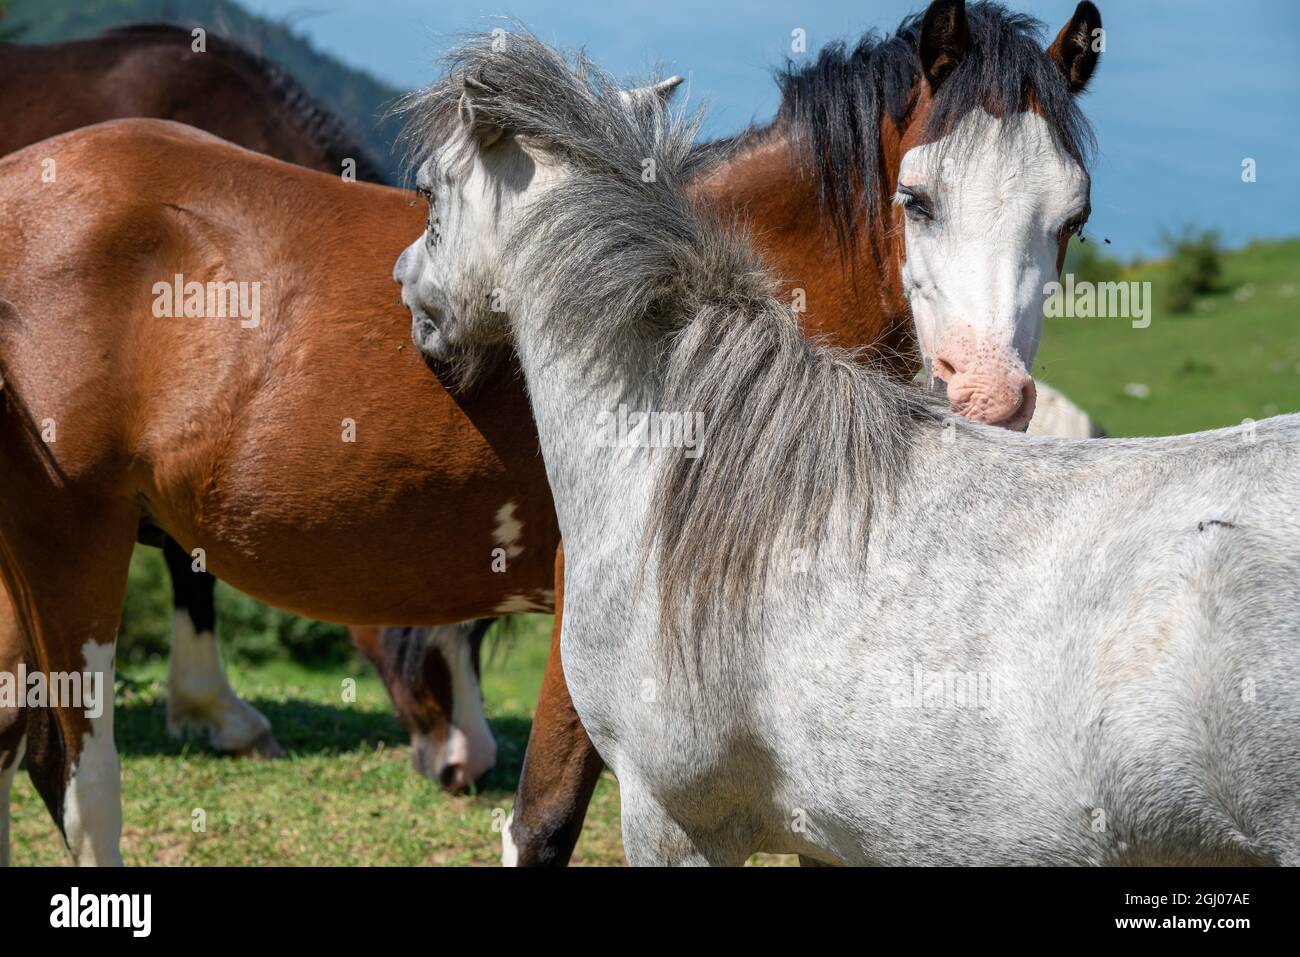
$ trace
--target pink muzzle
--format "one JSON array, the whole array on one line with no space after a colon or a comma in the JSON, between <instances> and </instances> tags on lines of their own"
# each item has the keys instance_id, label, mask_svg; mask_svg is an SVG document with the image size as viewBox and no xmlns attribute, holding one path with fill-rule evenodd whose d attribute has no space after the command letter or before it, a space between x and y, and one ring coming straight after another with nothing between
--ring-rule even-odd
<instances>
[{"instance_id":1,"label":"pink muzzle","mask_svg":"<svg viewBox=\"0 0 1300 957\"><path fill-rule=\"evenodd\" d=\"M935 377L944 381L951 409L961 416L992 425L1018 431L1026 429L1033 414L1036 402L1036 386L1014 350L1006 346L990 346L974 343L968 334L948 338L932 359L932 372Z\"/></svg>"}]
</instances>

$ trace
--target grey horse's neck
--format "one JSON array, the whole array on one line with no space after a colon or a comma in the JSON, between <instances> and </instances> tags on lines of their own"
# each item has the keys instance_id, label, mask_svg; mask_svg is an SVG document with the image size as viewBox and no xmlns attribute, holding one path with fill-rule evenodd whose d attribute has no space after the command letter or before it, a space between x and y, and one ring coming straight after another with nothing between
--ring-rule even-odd
<instances>
[{"instance_id":1,"label":"grey horse's neck","mask_svg":"<svg viewBox=\"0 0 1300 957\"><path fill-rule=\"evenodd\" d=\"M603 359L595 361L547 334L545 322L529 321L516 328L516 347L529 393L562 535L580 555L589 534L601 538L603 527L627 528L631 522L642 523L653 483L653 450L623 441L628 437L618 431L621 408L625 419L662 407L663 385L640 362Z\"/></svg>"}]
</instances>

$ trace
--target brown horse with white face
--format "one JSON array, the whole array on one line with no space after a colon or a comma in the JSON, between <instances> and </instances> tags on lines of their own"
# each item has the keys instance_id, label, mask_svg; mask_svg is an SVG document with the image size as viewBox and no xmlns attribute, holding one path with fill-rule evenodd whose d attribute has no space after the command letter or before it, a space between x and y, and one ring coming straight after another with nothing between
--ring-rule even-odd
<instances>
[{"instance_id":1,"label":"brown horse with white face","mask_svg":"<svg viewBox=\"0 0 1300 957\"><path fill-rule=\"evenodd\" d=\"M994 5L938 0L887 39L864 38L851 52L838 44L823 51L813 65L781 74L782 106L774 122L715 147L718 162L696 179L696 194L722 212L745 217L774 274L787 277L787 294L807 293L807 330L845 347L861 344L909 378L922 358L933 377L944 381L953 411L994 424L1023 430L1033 413L1035 386L1029 374L1041 329L1043 286L1061 270L1069 237L1082 228L1089 212L1089 182L1084 165L1090 133L1075 103L1099 62L1101 18L1094 4L1084 1L1046 49L1040 44L1037 22ZM514 808L503 835L505 864L562 865L568 862L603 763L586 736L569 698L559 651L559 613ZM557 589L563 572L563 554L557 557Z\"/></svg>"}]
</instances>

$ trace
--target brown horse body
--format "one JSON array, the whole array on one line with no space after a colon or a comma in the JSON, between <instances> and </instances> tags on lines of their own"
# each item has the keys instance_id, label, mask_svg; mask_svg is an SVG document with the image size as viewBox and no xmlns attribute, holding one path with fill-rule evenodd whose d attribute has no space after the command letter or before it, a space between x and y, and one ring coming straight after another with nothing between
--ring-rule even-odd
<instances>
[{"instance_id":1,"label":"brown horse body","mask_svg":"<svg viewBox=\"0 0 1300 957\"><path fill-rule=\"evenodd\" d=\"M112 30L95 39L34 46L0 43L0 111L7 119L0 133L0 154L10 153L48 137L118 117L153 117L182 121L250 149L320 171L377 183L386 177L348 130L277 65L222 37L207 33L200 52L190 31L169 24L139 24ZM215 578L194 570L190 557L167 539L164 551L172 580L175 610L168 687L168 725L176 733L186 726L208 729L218 751L276 756L282 752L265 717L237 696L224 677L216 644ZM460 730L452 726L453 689L475 681L479 658L451 663L445 651L462 634L459 630L411 635L402 629L350 629L354 643L373 662L388 687L399 717L412 733L412 748L434 779L449 783L468 776L468 767L450 767L447 741ZM477 706L461 715L480 729L478 753L468 756L475 767L489 766L494 748ZM472 634L480 636L491 621L478 621Z\"/></svg>"},{"instance_id":2,"label":"brown horse body","mask_svg":"<svg viewBox=\"0 0 1300 957\"><path fill-rule=\"evenodd\" d=\"M202 547L209 571L273 605L328 620L359 624L456 622L502 611L550 610L557 532L525 397L507 369L474 396L453 399L409 345L410 321L391 282L391 264L425 215L408 193L330 178L253 154L185 127L154 121L120 121L66 135L0 160L0 199L13 232L0 255L0 403L0 474L6 476L0 523L5 581L28 631L27 659L47 671L84 671L83 645L114 641L129 555L141 523L161 527L189 552ZM259 282L262 290L260 323L245 329L239 320L155 316L155 283L187 280ZM57 814L87 726L74 709L58 709L61 766L41 790ZM58 178L42 184L42 159L55 159ZM195 169L206 170L206 188L195 188Z\"/></svg>"},{"instance_id":3,"label":"brown horse body","mask_svg":"<svg viewBox=\"0 0 1300 957\"><path fill-rule=\"evenodd\" d=\"M550 608L554 525L522 393L507 370L475 396L453 398L407 344L410 327L386 268L425 213L406 192L335 180L257 156L187 128L153 121L123 121L71 134L0 160L1 199L16 230L0 257L8 308L0 329L9 425L52 423L56 438L35 448L7 443L8 455L44 467L32 490L48 484L64 495L90 485L117 510L164 529L188 550L203 547L210 572L287 610L355 624L455 622L497 609ZM243 328L240 319L158 318L154 286L179 274L187 280L260 282L262 315L256 328ZM502 521L520 523L505 571L490 569ZM376 568L365 545L374 540L403 561ZM79 230L42 213L50 207L78 210ZM57 182L40 184L40 159L49 156L59 165ZM61 388L62 374L77 369L79 388ZM195 188L193 169L209 173L204 188ZM11 463L11 482L27 476Z\"/></svg>"}]
</instances>

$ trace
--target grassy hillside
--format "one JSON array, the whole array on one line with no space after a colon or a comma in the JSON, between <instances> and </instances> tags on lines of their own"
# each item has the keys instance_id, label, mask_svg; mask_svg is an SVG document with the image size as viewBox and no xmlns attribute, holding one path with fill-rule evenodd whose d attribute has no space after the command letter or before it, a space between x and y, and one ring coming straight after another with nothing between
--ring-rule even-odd
<instances>
[{"instance_id":1,"label":"grassy hillside","mask_svg":"<svg viewBox=\"0 0 1300 957\"><path fill-rule=\"evenodd\" d=\"M107 28L135 22L168 21L189 27L198 26L233 39L282 66L318 100L346 121L378 164L395 176L399 170L393 146L400 124L382 117L387 107L401 92L313 47L310 41L277 22L255 16L230 0L8 0L8 11L0 26L5 31L19 31L13 38L21 42L44 43L89 37Z\"/></svg>"},{"instance_id":2,"label":"grassy hillside","mask_svg":"<svg viewBox=\"0 0 1300 957\"><path fill-rule=\"evenodd\" d=\"M1154 302L1150 327L1136 330L1127 319L1048 318L1034 374L1063 391L1114 435L1166 435L1240 424L1244 420L1300 410L1300 240L1256 243L1224 255L1220 291L1198 297L1191 312L1179 315L1169 310L1169 263L1159 262L1123 269L1121 279L1151 282Z\"/></svg>"}]
</instances>

